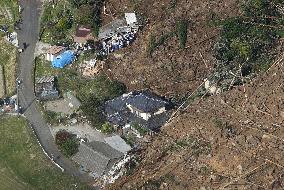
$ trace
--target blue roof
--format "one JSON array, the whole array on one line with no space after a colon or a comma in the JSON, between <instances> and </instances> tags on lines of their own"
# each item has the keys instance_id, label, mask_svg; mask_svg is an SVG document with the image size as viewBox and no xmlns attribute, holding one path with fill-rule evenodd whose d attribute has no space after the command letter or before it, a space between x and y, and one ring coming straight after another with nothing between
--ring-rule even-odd
<instances>
[{"instance_id":1,"label":"blue roof","mask_svg":"<svg viewBox=\"0 0 284 190\"><path fill-rule=\"evenodd\" d=\"M66 65L71 64L75 57L73 52L69 50L67 51L66 51L61 54L55 58L52 62L52 66L55 68L62 68Z\"/></svg>"}]
</instances>

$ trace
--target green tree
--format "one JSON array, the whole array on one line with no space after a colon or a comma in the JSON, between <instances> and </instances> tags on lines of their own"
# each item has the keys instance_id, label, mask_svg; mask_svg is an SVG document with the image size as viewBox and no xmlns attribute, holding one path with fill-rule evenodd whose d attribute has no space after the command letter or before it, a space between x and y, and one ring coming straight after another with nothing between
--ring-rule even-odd
<instances>
[{"instance_id":1,"label":"green tree","mask_svg":"<svg viewBox=\"0 0 284 190\"><path fill-rule=\"evenodd\" d=\"M106 122L102 125L101 130L102 132L106 134L109 134L113 132L114 131L113 126L108 122Z\"/></svg>"},{"instance_id":2,"label":"green tree","mask_svg":"<svg viewBox=\"0 0 284 190\"><path fill-rule=\"evenodd\" d=\"M101 129L102 125L105 123L106 119L103 113L104 107L102 103L93 95L90 96L90 97L83 101L82 106L81 104L81 109L86 117L87 117L88 121L90 121L93 127L98 128L96 129Z\"/></svg>"},{"instance_id":3,"label":"green tree","mask_svg":"<svg viewBox=\"0 0 284 190\"><path fill-rule=\"evenodd\" d=\"M177 35L179 39L180 47L180 48L184 49L186 44L187 38L187 32L188 22L185 20L182 20L178 21L176 25L177 31Z\"/></svg>"},{"instance_id":4,"label":"green tree","mask_svg":"<svg viewBox=\"0 0 284 190\"><path fill-rule=\"evenodd\" d=\"M64 130L60 130L62 131L57 132L55 137L56 143L59 147L59 148L63 154L69 157L70 157L78 152L79 142L79 141L76 137L76 135L70 133Z\"/></svg>"}]
</instances>

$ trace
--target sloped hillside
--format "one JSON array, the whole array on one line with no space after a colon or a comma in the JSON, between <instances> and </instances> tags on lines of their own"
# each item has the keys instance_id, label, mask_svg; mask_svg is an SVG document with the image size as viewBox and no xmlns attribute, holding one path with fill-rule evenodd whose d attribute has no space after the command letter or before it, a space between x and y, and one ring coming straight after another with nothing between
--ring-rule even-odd
<instances>
[{"instance_id":1,"label":"sloped hillside","mask_svg":"<svg viewBox=\"0 0 284 190\"><path fill-rule=\"evenodd\" d=\"M219 33L218 28L212 26L212 21L217 18L221 19L237 15L239 10L237 1L233 0L205 0L199 1L177 0L161 0L157 1L147 0L119 0L110 0L106 2L105 13L102 20L106 23L116 17L122 16L124 12L135 11L140 17L145 24L138 36L138 38L133 45L119 51L110 57L107 62L106 72L112 77L125 83L130 90L134 89L149 88L155 91L159 94L170 96L177 96L186 94L192 91L208 74L214 65L215 60L212 54L212 48ZM187 42L184 49L180 48L178 37L175 34L177 23L182 20L188 21L187 36Z\"/></svg>"},{"instance_id":2,"label":"sloped hillside","mask_svg":"<svg viewBox=\"0 0 284 190\"><path fill-rule=\"evenodd\" d=\"M200 189L204 190L213 189L284 189L284 183L284 108L283 104L284 98L283 76L284 66L283 56L280 56L279 61L274 63L269 70L250 82L250 84L236 88L226 94L215 96L196 102L170 123L163 128L161 133L155 139L141 154L142 162L137 167L131 175L123 177L108 189Z\"/></svg>"}]
</instances>

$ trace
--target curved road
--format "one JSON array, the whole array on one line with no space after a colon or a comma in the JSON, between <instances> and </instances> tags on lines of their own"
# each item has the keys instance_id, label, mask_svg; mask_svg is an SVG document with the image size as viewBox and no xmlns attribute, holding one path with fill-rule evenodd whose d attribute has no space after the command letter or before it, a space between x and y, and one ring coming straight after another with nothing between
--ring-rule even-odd
<instances>
[{"instance_id":1,"label":"curved road","mask_svg":"<svg viewBox=\"0 0 284 190\"><path fill-rule=\"evenodd\" d=\"M19 43L20 48L23 48L23 42L27 43L28 46L24 52L20 54L19 60L20 62L18 74L19 74L18 78L24 82L20 85L19 94L19 100L20 104L23 108L24 114L29 121L35 132L39 141L49 156L52 155L56 158L55 162L59 164L65 171L67 173L74 176L79 177L80 180L84 182L90 182L92 179L88 175L80 173L79 169L74 166L73 163L62 155L55 144L53 137L50 131L49 127L44 120L36 103L36 99L34 93L33 75L34 69L34 53L39 34L39 20L40 14L41 4L40 0L20 0L20 3L23 8L22 16L23 22L21 29L18 33Z\"/></svg>"}]
</instances>

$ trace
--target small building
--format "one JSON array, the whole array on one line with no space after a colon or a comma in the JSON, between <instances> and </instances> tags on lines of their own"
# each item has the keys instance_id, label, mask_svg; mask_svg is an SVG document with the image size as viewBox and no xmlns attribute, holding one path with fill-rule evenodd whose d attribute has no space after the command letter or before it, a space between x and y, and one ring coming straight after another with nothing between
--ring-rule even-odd
<instances>
[{"instance_id":1,"label":"small building","mask_svg":"<svg viewBox=\"0 0 284 190\"><path fill-rule=\"evenodd\" d=\"M65 49L65 47L61 46L51 46L46 52L45 57L47 61L54 61L54 59L62 53Z\"/></svg>"},{"instance_id":2,"label":"small building","mask_svg":"<svg viewBox=\"0 0 284 190\"><path fill-rule=\"evenodd\" d=\"M107 144L103 142L95 141L91 141L93 142L85 143L83 142L80 144L78 153L73 156L72 159L80 165L82 166L85 171L87 171L91 172L94 177L99 177L110 170L114 163L123 156L123 153L118 151Z\"/></svg>"},{"instance_id":3,"label":"small building","mask_svg":"<svg viewBox=\"0 0 284 190\"><path fill-rule=\"evenodd\" d=\"M45 77L37 78L36 77L35 84L35 94L39 99L43 100L54 99L59 98L59 93L57 89L56 90L55 81L55 77L53 76L43 76Z\"/></svg>"},{"instance_id":4,"label":"small building","mask_svg":"<svg viewBox=\"0 0 284 190\"><path fill-rule=\"evenodd\" d=\"M75 58L74 52L70 50L68 50L64 52L55 58L52 62L52 66L55 68L63 68L67 65L72 63Z\"/></svg>"},{"instance_id":5,"label":"small building","mask_svg":"<svg viewBox=\"0 0 284 190\"><path fill-rule=\"evenodd\" d=\"M141 91L136 91L123 95L112 100L106 102L105 107L105 111L109 122L116 126L122 126L122 127L133 124L133 123L137 123L144 128L151 131L157 132L160 128L168 119L170 115L168 111L172 108L172 104L168 101L152 93L148 90Z\"/></svg>"},{"instance_id":6,"label":"small building","mask_svg":"<svg viewBox=\"0 0 284 190\"><path fill-rule=\"evenodd\" d=\"M82 47L83 46L87 43L88 40L93 40L94 38L92 34L92 31L90 27L83 26L79 26L76 30L76 32L74 38L74 42L78 44Z\"/></svg>"}]
</instances>

